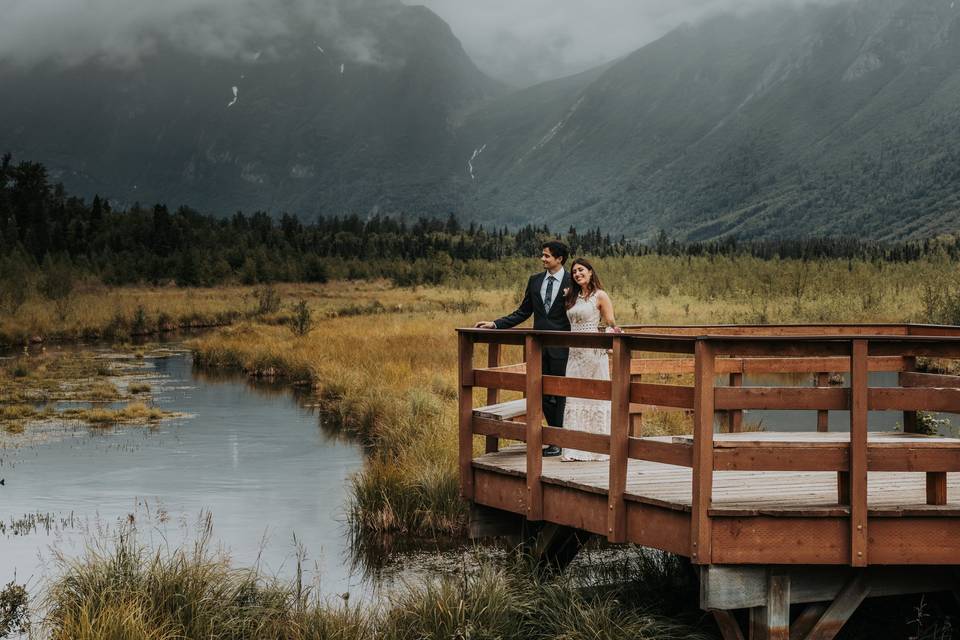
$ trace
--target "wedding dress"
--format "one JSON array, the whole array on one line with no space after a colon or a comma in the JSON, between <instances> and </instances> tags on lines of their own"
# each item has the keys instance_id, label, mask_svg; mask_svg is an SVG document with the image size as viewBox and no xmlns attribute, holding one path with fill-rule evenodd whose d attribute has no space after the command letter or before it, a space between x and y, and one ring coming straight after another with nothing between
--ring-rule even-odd
<instances>
[{"instance_id":1,"label":"wedding dress","mask_svg":"<svg viewBox=\"0 0 960 640\"><path fill-rule=\"evenodd\" d=\"M566 399L563 428L600 434L610 434L611 406L609 401L570 397ZM566 377L606 380L610 380L608 355L606 349L570 348L566 371ZM572 332L595 332L599 330L600 316L596 291L588 297L578 296L577 301L567 312ZM602 461L608 459L608 455L564 448L562 461Z\"/></svg>"}]
</instances>

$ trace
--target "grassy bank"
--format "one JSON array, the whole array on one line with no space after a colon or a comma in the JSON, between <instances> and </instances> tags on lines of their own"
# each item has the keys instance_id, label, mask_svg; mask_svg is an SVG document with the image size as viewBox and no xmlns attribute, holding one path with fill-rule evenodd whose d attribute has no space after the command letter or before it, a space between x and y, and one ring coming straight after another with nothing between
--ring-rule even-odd
<instances>
[{"instance_id":1,"label":"grassy bank","mask_svg":"<svg viewBox=\"0 0 960 640\"><path fill-rule=\"evenodd\" d=\"M349 600L321 597L310 584L277 582L254 571L234 569L225 555L210 551L208 534L192 547L152 552L138 546L133 537L121 535L116 543L71 561L61 560L58 577L48 584L32 617L34 637L67 640L202 638L206 639L349 640L356 639L403 640L467 638L491 639L710 638L710 622L688 606L694 601L691 578L682 565L666 556L636 552L612 565L591 568L574 577L544 578L532 572L522 559L484 560L479 566L465 560L461 572L398 588L376 605L351 604ZM600 586L625 575L629 577L614 587Z\"/></svg>"}]
</instances>

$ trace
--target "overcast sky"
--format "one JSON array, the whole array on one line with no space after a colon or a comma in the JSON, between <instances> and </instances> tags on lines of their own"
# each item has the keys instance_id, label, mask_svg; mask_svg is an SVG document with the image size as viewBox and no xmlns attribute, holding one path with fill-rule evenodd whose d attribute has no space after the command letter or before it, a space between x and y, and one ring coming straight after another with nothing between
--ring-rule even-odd
<instances>
[{"instance_id":1,"label":"overcast sky","mask_svg":"<svg viewBox=\"0 0 960 640\"><path fill-rule=\"evenodd\" d=\"M107 0L0 0L3 6L0 22L0 57L26 63L53 57L69 63L96 56L132 64L153 47L158 33L190 49L227 56L244 55L251 38L262 40L289 32L293 25L316 24L318 32L348 37L340 28L336 6L342 3L399 1L393 0ZM776 0L403 0L410 4L424 4L448 22L478 65L493 76L519 86L578 72L625 54L656 39L678 25L722 11L744 11L772 5Z\"/></svg>"},{"instance_id":2,"label":"overcast sky","mask_svg":"<svg viewBox=\"0 0 960 640\"><path fill-rule=\"evenodd\" d=\"M773 5L774 0L408 0L407 4L424 4L449 23L475 62L488 73L513 84L524 84L579 72L630 52L660 37L678 25L724 11L748 11ZM788 0L798 5L803 0Z\"/></svg>"}]
</instances>

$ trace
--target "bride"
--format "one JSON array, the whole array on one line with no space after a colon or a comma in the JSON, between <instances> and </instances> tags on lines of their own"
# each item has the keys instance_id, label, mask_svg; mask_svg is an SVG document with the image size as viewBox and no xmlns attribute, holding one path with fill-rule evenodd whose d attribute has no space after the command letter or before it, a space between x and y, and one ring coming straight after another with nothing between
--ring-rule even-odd
<instances>
[{"instance_id":1,"label":"bride","mask_svg":"<svg viewBox=\"0 0 960 640\"><path fill-rule=\"evenodd\" d=\"M609 332L621 332L615 323L612 303L592 265L584 258L577 258L571 264L571 276L576 285L566 292L565 305L572 332L599 332L601 317ZM566 400L563 425L567 428L599 434L610 434L611 407L609 401L570 397ZM568 377L606 380L610 379L607 350L602 349L570 348L566 371ZM561 461L608 460L608 455L570 449L564 449Z\"/></svg>"}]
</instances>

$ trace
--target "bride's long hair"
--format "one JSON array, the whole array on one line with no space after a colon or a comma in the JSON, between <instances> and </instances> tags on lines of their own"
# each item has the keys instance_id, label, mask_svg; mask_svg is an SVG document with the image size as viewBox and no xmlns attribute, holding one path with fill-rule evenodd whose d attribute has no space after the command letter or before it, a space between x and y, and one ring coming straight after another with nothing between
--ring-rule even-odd
<instances>
[{"instance_id":1,"label":"bride's long hair","mask_svg":"<svg viewBox=\"0 0 960 640\"><path fill-rule=\"evenodd\" d=\"M590 272L590 280L588 284L588 291L590 295L599 290L603 290L603 285L596 271L590 262L584 258L578 257L572 261L570 266L571 278L573 270L577 265L581 265ZM573 281L573 284L567 292L565 298L565 308L569 309L576 304L577 298L581 291L580 285Z\"/></svg>"}]
</instances>

